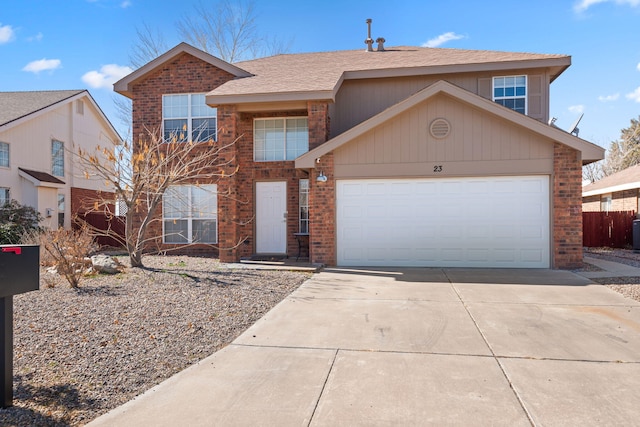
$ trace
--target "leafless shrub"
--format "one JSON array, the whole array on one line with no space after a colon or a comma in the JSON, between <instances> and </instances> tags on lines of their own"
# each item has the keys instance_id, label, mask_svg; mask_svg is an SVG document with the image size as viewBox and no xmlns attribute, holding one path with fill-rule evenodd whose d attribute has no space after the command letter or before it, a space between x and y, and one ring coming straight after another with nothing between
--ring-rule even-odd
<instances>
[{"instance_id":1,"label":"leafless shrub","mask_svg":"<svg viewBox=\"0 0 640 427\"><path fill-rule=\"evenodd\" d=\"M55 230L48 230L38 234L32 234L24 238L23 243L40 244L41 265L52 268L67 281L72 288L77 288L82 278L91 266L91 262L88 256L98 248L93 239L92 235L85 226L78 230L66 230L62 228ZM49 287L55 286L55 281L48 277L43 277L45 284Z\"/></svg>"}]
</instances>

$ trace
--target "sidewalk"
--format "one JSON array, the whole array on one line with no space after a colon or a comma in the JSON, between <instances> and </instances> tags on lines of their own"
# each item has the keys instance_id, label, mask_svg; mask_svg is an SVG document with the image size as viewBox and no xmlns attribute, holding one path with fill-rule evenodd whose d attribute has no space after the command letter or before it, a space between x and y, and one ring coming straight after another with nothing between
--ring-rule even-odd
<instances>
[{"instance_id":1,"label":"sidewalk","mask_svg":"<svg viewBox=\"0 0 640 427\"><path fill-rule=\"evenodd\" d=\"M593 265L605 271L593 271L575 272L584 277L592 279L596 278L617 277L640 277L640 268L635 267L617 262L609 261L591 257L584 255L584 262Z\"/></svg>"}]
</instances>

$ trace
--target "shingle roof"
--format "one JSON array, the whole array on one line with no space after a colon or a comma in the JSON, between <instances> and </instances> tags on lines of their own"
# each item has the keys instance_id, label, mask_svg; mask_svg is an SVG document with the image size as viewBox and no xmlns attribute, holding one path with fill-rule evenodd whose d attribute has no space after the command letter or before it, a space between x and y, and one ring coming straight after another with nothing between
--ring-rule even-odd
<instances>
[{"instance_id":1,"label":"shingle roof","mask_svg":"<svg viewBox=\"0 0 640 427\"><path fill-rule=\"evenodd\" d=\"M0 126L21 118L55 104L85 91L86 90L59 90L57 91L37 91L15 92L0 92Z\"/></svg>"},{"instance_id":2,"label":"shingle roof","mask_svg":"<svg viewBox=\"0 0 640 427\"><path fill-rule=\"evenodd\" d=\"M17 168L21 171L39 181L57 184L65 184L65 182L59 179L52 175L45 172L36 171L22 168Z\"/></svg>"},{"instance_id":3,"label":"shingle roof","mask_svg":"<svg viewBox=\"0 0 640 427\"><path fill-rule=\"evenodd\" d=\"M492 70L510 66L513 70L517 67L542 66L555 67L552 79L558 75L570 65L570 57L566 55L507 52L434 48L406 47L389 48L383 52L366 52L365 49L357 50L279 55L233 64L254 75L249 77L235 79L226 83L209 93L207 98L208 102L224 101L224 97L262 94L266 95L288 93L333 92L344 78L372 77L430 74L450 72Z\"/></svg>"},{"instance_id":4,"label":"shingle roof","mask_svg":"<svg viewBox=\"0 0 640 427\"><path fill-rule=\"evenodd\" d=\"M640 165L636 165L623 170L608 176L591 184L584 186L582 190L583 194L583 197L592 195L603 194L617 191L621 191L629 189L640 188Z\"/></svg>"}]
</instances>

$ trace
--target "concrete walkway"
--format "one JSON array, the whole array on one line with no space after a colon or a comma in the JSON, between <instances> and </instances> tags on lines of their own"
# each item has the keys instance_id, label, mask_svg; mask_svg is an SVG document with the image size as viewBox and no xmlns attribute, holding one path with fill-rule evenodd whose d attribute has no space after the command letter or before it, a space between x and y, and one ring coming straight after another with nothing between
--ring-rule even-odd
<instances>
[{"instance_id":1,"label":"concrete walkway","mask_svg":"<svg viewBox=\"0 0 640 427\"><path fill-rule=\"evenodd\" d=\"M633 267L628 265L596 258L587 256L583 257L585 263L595 265L604 271L582 272L578 273L582 276L589 278L621 277L640 277L640 268Z\"/></svg>"},{"instance_id":2,"label":"concrete walkway","mask_svg":"<svg viewBox=\"0 0 640 427\"><path fill-rule=\"evenodd\" d=\"M164 382L134 400L93 421L90 426L319 426L464 425L485 426L578 425L636 425L640 417L640 305L579 275L564 271L534 270L424 269L379 270L327 269L314 276L227 347Z\"/></svg>"}]
</instances>

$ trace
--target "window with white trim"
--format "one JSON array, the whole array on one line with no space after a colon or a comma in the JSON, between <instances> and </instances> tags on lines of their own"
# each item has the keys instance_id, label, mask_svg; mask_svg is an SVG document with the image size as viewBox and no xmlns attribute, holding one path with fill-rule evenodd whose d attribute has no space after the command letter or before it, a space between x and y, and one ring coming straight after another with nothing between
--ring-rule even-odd
<instances>
[{"instance_id":1,"label":"window with white trim","mask_svg":"<svg viewBox=\"0 0 640 427\"><path fill-rule=\"evenodd\" d=\"M493 100L499 104L523 114L527 114L527 75L522 75L516 76L493 77Z\"/></svg>"},{"instance_id":2,"label":"window with white trim","mask_svg":"<svg viewBox=\"0 0 640 427\"><path fill-rule=\"evenodd\" d=\"M4 206L4 205L10 201L10 188L0 187L0 207Z\"/></svg>"},{"instance_id":3,"label":"window with white trim","mask_svg":"<svg viewBox=\"0 0 640 427\"><path fill-rule=\"evenodd\" d=\"M174 95L163 95L162 99L163 119L163 135L165 141L192 142L204 142L212 140L217 141L217 109L209 107L205 101L205 94L178 94Z\"/></svg>"},{"instance_id":4,"label":"window with white trim","mask_svg":"<svg viewBox=\"0 0 640 427\"><path fill-rule=\"evenodd\" d=\"M163 196L163 243L181 244L196 243L217 243L217 185L183 185L168 187Z\"/></svg>"},{"instance_id":5,"label":"window with white trim","mask_svg":"<svg viewBox=\"0 0 640 427\"><path fill-rule=\"evenodd\" d=\"M9 167L9 144L5 142L0 142L0 166L7 168Z\"/></svg>"},{"instance_id":6,"label":"window with white trim","mask_svg":"<svg viewBox=\"0 0 640 427\"><path fill-rule=\"evenodd\" d=\"M309 233L309 179L300 179L299 182L299 233Z\"/></svg>"},{"instance_id":7,"label":"window with white trim","mask_svg":"<svg viewBox=\"0 0 640 427\"><path fill-rule=\"evenodd\" d=\"M64 143L56 140L52 140L52 175L59 177L64 177Z\"/></svg>"},{"instance_id":8,"label":"window with white trim","mask_svg":"<svg viewBox=\"0 0 640 427\"><path fill-rule=\"evenodd\" d=\"M9 162L9 144L4 142L0 142L0 167L9 167L10 163Z\"/></svg>"},{"instance_id":9,"label":"window with white trim","mask_svg":"<svg viewBox=\"0 0 640 427\"><path fill-rule=\"evenodd\" d=\"M254 158L255 162L293 160L305 153L309 150L308 133L308 121L306 117L298 117L294 118L280 118L254 119Z\"/></svg>"}]
</instances>

